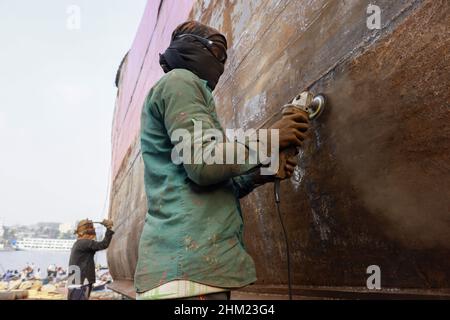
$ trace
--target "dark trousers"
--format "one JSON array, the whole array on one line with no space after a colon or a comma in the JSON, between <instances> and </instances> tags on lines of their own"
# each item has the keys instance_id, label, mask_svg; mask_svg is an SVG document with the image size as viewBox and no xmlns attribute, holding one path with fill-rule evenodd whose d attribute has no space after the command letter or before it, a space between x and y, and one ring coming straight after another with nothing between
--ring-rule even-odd
<instances>
[{"instance_id":1,"label":"dark trousers","mask_svg":"<svg viewBox=\"0 0 450 320\"><path fill-rule=\"evenodd\" d=\"M89 285L83 285L78 288L69 288L68 291L68 295L67 299L70 300L89 300L90 295L92 290L92 284L87 284Z\"/></svg>"}]
</instances>

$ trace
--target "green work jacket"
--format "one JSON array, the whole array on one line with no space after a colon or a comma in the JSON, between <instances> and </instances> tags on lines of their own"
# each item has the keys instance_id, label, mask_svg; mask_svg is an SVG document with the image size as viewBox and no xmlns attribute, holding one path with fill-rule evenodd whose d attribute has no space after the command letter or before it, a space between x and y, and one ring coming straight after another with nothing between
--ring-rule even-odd
<instances>
[{"instance_id":1,"label":"green work jacket","mask_svg":"<svg viewBox=\"0 0 450 320\"><path fill-rule=\"evenodd\" d=\"M243 220L239 200L255 188L253 180L257 166L253 164L232 165L228 164L197 164L177 163L172 160L173 147L178 143L172 138L177 129L184 129L193 134L195 123L201 123L202 129L216 129L223 130L218 120L211 90L207 87L207 83L188 70L176 69L163 76L150 91L144 103L141 119L141 148L145 169L145 188L148 204L148 211L139 244L138 260L134 279L137 292L144 292L170 281L180 279L193 281L212 286L227 288L239 288L255 282L256 278L254 262L244 248L242 233L243 229ZM210 139L201 140L204 147L216 142ZM236 143L228 141L224 144Z\"/></svg>"}]
</instances>

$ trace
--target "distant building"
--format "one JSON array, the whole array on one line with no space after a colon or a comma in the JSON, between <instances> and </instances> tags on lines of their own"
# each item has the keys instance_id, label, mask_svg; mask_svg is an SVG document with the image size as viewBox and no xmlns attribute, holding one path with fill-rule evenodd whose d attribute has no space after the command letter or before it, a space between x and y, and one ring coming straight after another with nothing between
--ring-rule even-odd
<instances>
[{"instance_id":1,"label":"distant building","mask_svg":"<svg viewBox=\"0 0 450 320\"><path fill-rule=\"evenodd\" d=\"M56 222L37 222L35 226L40 229L58 229L60 223Z\"/></svg>"},{"instance_id":2,"label":"distant building","mask_svg":"<svg viewBox=\"0 0 450 320\"><path fill-rule=\"evenodd\" d=\"M3 222L1 218L0 221L0 241L4 240L3 239L4 231Z\"/></svg>"},{"instance_id":3,"label":"distant building","mask_svg":"<svg viewBox=\"0 0 450 320\"><path fill-rule=\"evenodd\" d=\"M39 250L60 251L70 251L73 245L76 240L74 239L57 239L35 238L25 238L22 240L17 241L16 245L17 249L22 250Z\"/></svg>"},{"instance_id":4,"label":"distant building","mask_svg":"<svg viewBox=\"0 0 450 320\"><path fill-rule=\"evenodd\" d=\"M64 223L60 224L58 228L60 233L65 233L72 232L74 231L74 227L71 224L67 223Z\"/></svg>"},{"instance_id":5,"label":"distant building","mask_svg":"<svg viewBox=\"0 0 450 320\"><path fill-rule=\"evenodd\" d=\"M2 219L0 219L0 250L3 250L4 248L4 240L3 238L4 234L4 230L3 223Z\"/></svg>"}]
</instances>

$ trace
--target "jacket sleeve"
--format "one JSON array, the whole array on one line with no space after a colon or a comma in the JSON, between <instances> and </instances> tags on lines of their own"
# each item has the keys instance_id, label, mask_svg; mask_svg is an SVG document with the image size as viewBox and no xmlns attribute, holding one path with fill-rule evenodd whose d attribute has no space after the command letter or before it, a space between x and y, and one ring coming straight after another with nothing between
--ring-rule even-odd
<instances>
[{"instance_id":1,"label":"jacket sleeve","mask_svg":"<svg viewBox=\"0 0 450 320\"><path fill-rule=\"evenodd\" d=\"M94 240L89 242L88 246L87 246L89 250L94 251L98 251L106 249L109 245L111 241L112 237L112 236L114 233L112 230L108 229L107 230L103 240L101 241L94 241Z\"/></svg>"},{"instance_id":2,"label":"jacket sleeve","mask_svg":"<svg viewBox=\"0 0 450 320\"><path fill-rule=\"evenodd\" d=\"M235 188L236 192L236 194L239 199L244 197L254 190L255 186L256 188L252 174L248 174L239 176L233 178L233 184Z\"/></svg>"},{"instance_id":3,"label":"jacket sleeve","mask_svg":"<svg viewBox=\"0 0 450 320\"><path fill-rule=\"evenodd\" d=\"M170 75L162 94L162 104L159 108L166 129L176 150L183 150L183 165L190 180L201 186L206 186L216 184L246 173L258 166L257 161L250 163L248 146L235 142L228 142L222 129L211 116L216 113L214 109L209 108L201 87L202 83L195 79L184 74L176 72ZM233 151L232 158L236 160L236 150L243 147L245 158L242 164L236 161L231 164L227 164L226 152ZM218 162L214 161L203 154L214 154L214 159L222 159ZM221 137L216 135L211 132L220 133ZM185 150L189 151L189 155L185 156ZM209 150L214 152L203 152ZM198 134L200 130L203 134Z\"/></svg>"},{"instance_id":4,"label":"jacket sleeve","mask_svg":"<svg viewBox=\"0 0 450 320\"><path fill-rule=\"evenodd\" d=\"M266 176L263 178L260 174L259 170L253 170L246 174L235 177L232 179L234 187L236 191L236 195L239 199L246 196L255 189L263 185L268 182L274 182L274 176Z\"/></svg>"}]
</instances>

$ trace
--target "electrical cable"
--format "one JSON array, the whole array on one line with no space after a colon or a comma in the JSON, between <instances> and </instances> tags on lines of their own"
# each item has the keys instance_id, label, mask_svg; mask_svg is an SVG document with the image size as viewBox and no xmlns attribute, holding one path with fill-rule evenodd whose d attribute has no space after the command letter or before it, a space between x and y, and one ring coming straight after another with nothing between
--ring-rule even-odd
<instances>
[{"instance_id":1,"label":"electrical cable","mask_svg":"<svg viewBox=\"0 0 450 320\"><path fill-rule=\"evenodd\" d=\"M289 300L292 300L292 289L291 278L290 257L289 244L286 229L282 218L280 206L280 179L276 178L274 182L274 192L276 208L282 229L284 237L286 251L287 265L288 288Z\"/></svg>"}]
</instances>

